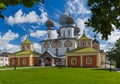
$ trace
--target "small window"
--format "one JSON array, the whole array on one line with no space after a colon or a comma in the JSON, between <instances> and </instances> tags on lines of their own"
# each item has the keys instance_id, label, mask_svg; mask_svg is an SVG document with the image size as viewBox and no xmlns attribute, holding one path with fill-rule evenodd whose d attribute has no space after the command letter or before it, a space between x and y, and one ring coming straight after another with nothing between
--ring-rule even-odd
<instances>
[{"instance_id":1,"label":"small window","mask_svg":"<svg viewBox=\"0 0 120 84\"><path fill-rule=\"evenodd\" d=\"M70 36L70 31L68 31L68 36Z\"/></svg>"},{"instance_id":2,"label":"small window","mask_svg":"<svg viewBox=\"0 0 120 84\"><path fill-rule=\"evenodd\" d=\"M85 41L82 41L82 47L86 46L85 45Z\"/></svg>"},{"instance_id":3,"label":"small window","mask_svg":"<svg viewBox=\"0 0 120 84\"><path fill-rule=\"evenodd\" d=\"M56 48L56 55L58 55L58 48Z\"/></svg>"},{"instance_id":4,"label":"small window","mask_svg":"<svg viewBox=\"0 0 120 84\"><path fill-rule=\"evenodd\" d=\"M65 37L65 30L63 33L63 37Z\"/></svg>"},{"instance_id":5,"label":"small window","mask_svg":"<svg viewBox=\"0 0 120 84\"><path fill-rule=\"evenodd\" d=\"M86 64L92 64L92 58L88 57L86 60Z\"/></svg>"},{"instance_id":6,"label":"small window","mask_svg":"<svg viewBox=\"0 0 120 84\"><path fill-rule=\"evenodd\" d=\"M48 33L48 38L50 38L50 33Z\"/></svg>"},{"instance_id":7,"label":"small window","mask_svg":"<svg viewBox=\"0 0 120 84\"><path fill-rule=\"evenodd\" d=\"M89 40L88 45L89 46L91 46L91 42Z\"/></svg>"},{"instance_id":8,"label":"small window","mask_svg":"<svg viewBox=\"0 0 120 84\"><path fill-rule=\"evenodd\" d=\"M74 56L71 60L71 64L74 65L76 65L77 61L77 60Z\"/></svg>"},{"instance_id":9,"label":"small window","mask_svg":"<svg viewBox=\"0 0 120 84\"><path fill-rule=\"evenodd\" d=\"M7 61L7 58L5 58L5 61Z\"/></svg>"},{"instance_id":10,"label":"small window","mask_svg":"<svg viewBox=\"0 0 120 84\"><path fill-rule=\"evenodd\" d=\"M67 48L66 50L68 53L69 49L69 48Z\"/></svg>"}]
</instances>

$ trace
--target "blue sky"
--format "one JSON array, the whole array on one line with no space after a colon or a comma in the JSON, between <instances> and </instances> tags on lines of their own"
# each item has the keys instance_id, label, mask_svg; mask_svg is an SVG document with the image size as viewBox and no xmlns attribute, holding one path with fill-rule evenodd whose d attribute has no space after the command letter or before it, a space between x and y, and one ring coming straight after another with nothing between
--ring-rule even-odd
<instances>
[{"instance_id":1,"label":"blue sky","mask_svg":"<svg viewBox=\"0 0 120 84\"><path fill-rule=\"evenodd\" d=\"M40 52L41 48L40 47L39 41L46 39L47 39L46 34L46 27L44 23L45 23L48 18L52 19L54 21L55 25L54 29L56 30L60 27L58 19L60 15L61 15L64 13L64 9L67 14L70 13L71 15L75 20L75 24L77 24L81 31L80 32L80 36L82 35L83 31L84 28L86 32L86 33L89 37L93 38L95 33L93 33L93 29L85 26L84 23L91 15L91 13L89 9L89 7L87 7L87 0L45 0L45 4L44 5L40 4L40 3L31 8L26 8L21 5L14 6L10 6L5 10L1 12L5 15L5 20L1 19L0 20L0 49L5 49L9 52L15 52L20 50L20 43L25 40L26 36L34 43L34 47L36 51ZM103 40L101 40L101 34L98 34L97 37L101 44L101 49L107 50L109 48L113 46L115 42L120 36L120 32L117 30L115 30L111 35L107 41ZM57 35L56 32L55 35Z\"/></svg>"}]
</instances>

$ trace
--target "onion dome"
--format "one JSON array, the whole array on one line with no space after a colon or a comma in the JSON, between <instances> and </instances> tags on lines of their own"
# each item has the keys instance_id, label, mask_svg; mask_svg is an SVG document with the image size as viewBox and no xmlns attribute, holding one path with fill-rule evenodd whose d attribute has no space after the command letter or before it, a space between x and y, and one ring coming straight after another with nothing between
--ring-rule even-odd
<instances>
[{"instance_id":1,"label":"onion dome","mask_svg":"<svg viewBox=\"0 0 120 84\"><path fill-rule=\"evenodd\" d=\"M47 20L45 24L46 24L47 27L53 27L54 25L53 21L49 19L50 20Z\"/></svg>"},{"instance_id":2,"label":"onion dome","mask_svg":"<svg viewBox=\"0 0 120 84\"><path fill-rule=\"evenodd\" d=\"M96 34L94 37L93 43L98 43L99 45L99 42L96 38Z\"/></svg>"},{"instance_id":3,"label":"onion dome","mask_svg":"<svg viewBox=\"0 0 120 84\"><path fill-rule=\"evenodd\" d=\"M70 15L66 17L66 24L69 25L74 24L74 20L73 17L71 17Z\"/></svg>"},{"instance_id":4,"label":"onion dome","mask_svg":"<svg viewBox=\"0 0 120 84\"><path fill-rule=\"evenodd\" d=\"M59 21L61 25L65 25L66 23L66 17L68 17L68 15L64 13L64 14L59 17Z\"/></svg>"},{"instance_id":5,"label":"onion dome","mask_svg":"<svg viewBox=\"0 0 120 84\"><path fill-rule=\"evenodd\" d=\"M76 26L74 28L74 34L78 34L80 32L80 28Z\"/></svg>"}]
</instances>

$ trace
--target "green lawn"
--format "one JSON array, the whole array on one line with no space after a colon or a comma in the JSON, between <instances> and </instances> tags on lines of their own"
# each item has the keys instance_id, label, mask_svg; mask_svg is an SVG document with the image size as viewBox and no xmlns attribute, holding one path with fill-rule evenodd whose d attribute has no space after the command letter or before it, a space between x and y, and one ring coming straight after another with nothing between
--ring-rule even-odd
<instances>
[{"instance_id":1,"label":"green lawn","mask_svg":"<svg viewBox=\"0 0 120 84\"><path fill-rule=\"evenodd\" d=\"M0 84L120 84L120 73L114 72L110 72L107 70L102 70L91 68L61 68L63 69L55 68L36 68L32 69L14 70L16 71L12 70L8 71L0 71Z\"/></svg>"}]
</instances>

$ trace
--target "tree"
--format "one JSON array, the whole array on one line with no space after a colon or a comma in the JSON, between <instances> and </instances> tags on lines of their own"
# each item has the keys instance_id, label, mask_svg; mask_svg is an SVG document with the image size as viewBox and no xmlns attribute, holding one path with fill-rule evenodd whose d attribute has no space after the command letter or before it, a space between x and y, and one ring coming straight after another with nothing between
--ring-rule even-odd
<instances>
[{"instance_id":1,"label":"tree","mask_svg":"<svg viewBox=\"0 0 120 84\"><path fill-rule=\"evenodd\" d=\"M44 3L44 0L0 0L0 18L3 18L4 20L4 15L2 15L2 10L5 10L8 6L13 5L11 6L15 6L19 4L24 4L22 5L29 8L30 7L31 7L40 2L43 3Z\"/></svg>"},{"instance_id":2,"label":"tree","mask_svg":"<svg viewBox=\"0 0 120 84\"><path fill-rule=\"evenodd\" d=\"M90 26L94 28L94 32L99 33L103 34L102 35L103 40L104 39L108 39L108 35L111 35L111 31L115 31L114 30L112 26L113 26L117 27L115 28L120 30L120 0L88 0L88 6L89 6L92 13L91 17L89 18L87 22L84 23L88 25L86 26Z\"/></svg>"},{"instance_id":3,"label":"tree","mask_svg":"<svg viewBox=\"0 0 120 84\"><path fill-rule=\"evenodd\" d=\"M119 68L120 68L120 39L116 41L115 46L116 47L114 47L109 51L107 52L107 56L109 60L112 60L116 62L116 67Z\"/></svg>"}]
</instances>

